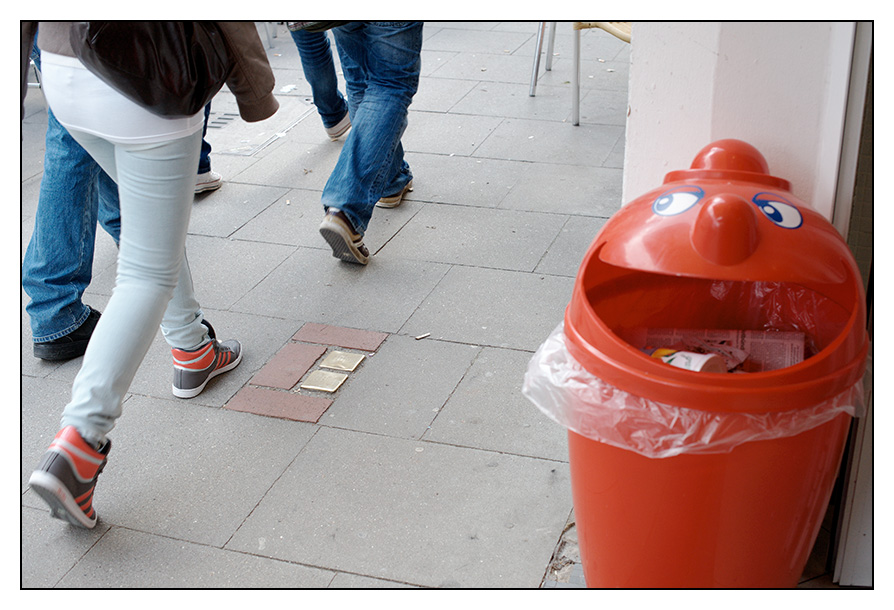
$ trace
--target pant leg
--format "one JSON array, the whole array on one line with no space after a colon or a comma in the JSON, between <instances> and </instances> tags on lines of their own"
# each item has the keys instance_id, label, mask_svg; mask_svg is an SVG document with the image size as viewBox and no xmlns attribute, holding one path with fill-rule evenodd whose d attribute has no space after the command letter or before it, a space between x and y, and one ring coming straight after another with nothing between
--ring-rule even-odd
<instances>
[{"instance_id":1,"label":"pant leg","mask_svg":"<svg viewBox=\"0 0 894 610\"><path fill-rule=\"evenodd\" d=\"M408 108L418 87L421 65L422 23L364 23L350 24L333 29L345 75L352 120L352 129L345 142L337 164L325 186L321 197L324 208L333 207L340 209L348 216L357 231L365 233L375 205L381 197L398 191L412 179L409 167L404 165L401 137L407 125Z\"/></svg>"},{"instance_id":2,"label":"pant leg","mask_svg":"<svg viewBox=\"0 0 894 610\"><path fill-rule=\"evenodd\" d=\"M98 192L99 196L97 218L99 225L111 236L117 245L120 240L120 211L118 195L118 186L108 175L104 170L100 169L98 179Z\"/></svg>"},{"instance_id":3,"label":"pant leg","mask_svg":"<svg viewBox=\"0 0 894 610\"><path fill-rule=\"evenodd\" d=\"M61 426L74 425L87 441L101 441L114 426L121 413L121 404L137 370L153 340L180 278L188 226L194 191L196 164L201 143L201 133L164 143L133 145L115 145L97 137L75 132L75 137L118 183L122 218L117 281L110 300L95 330L72 388L72 398L63 413Z\"/></svg>"},{"instance_id":4,"label":"pant leg","mask_svg":"<svg viewBox=\"0 0 894 610\"><path fill-rule=\"evenodd\" d=\"M299 52L305 78L311 86L314 103L325 127L332 127L342 120L348 111L347 101L338 89L338 84L328 36L326 32L309 32L305 30L289 31Z\"/></svg>"},{"instance_id":5,"label":"pant leg","mask_svg":"<svg viewBox=\"0 0 894 610\"><path fill-rule=\"evenodd\" d=\"M202 139L200 155L197 173L202 174L211 171L211 164L210 155L212 148L209 142L205 139L207 132L207 128L210 115L211 104L210 102L205 106L204 113L204 122L202 132Z\"/></svg>"},{"instance_id":6,"label":"pant leg","mask_svg":"<svg viewBox=\"0 0 894 610\"><path fill-rule=\"evenodd\" d=\"M103 173L97 164L58 121L49 110L44 168L33 232L23 260L22 271L22 285L31 300L26 307L35 343L51 341L75 331L87 318L90 309L82 303L82 295L91 281L99 196L98 181ZM109 194L109 199L118 195Z\"/></svg>"}]
</instances>

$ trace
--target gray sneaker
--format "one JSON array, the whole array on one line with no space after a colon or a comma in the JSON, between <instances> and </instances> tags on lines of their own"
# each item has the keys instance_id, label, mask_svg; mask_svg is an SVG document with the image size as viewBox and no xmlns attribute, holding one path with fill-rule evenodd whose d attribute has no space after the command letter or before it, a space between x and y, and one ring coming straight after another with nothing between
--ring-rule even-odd
<instances>
[{"instance_id":1,"label":"gray sneaker","mask_svg":"<svg viewBox=\"0 0 894 610\"><path fill-rule=\"evenodd\" d=\"M209 380L218 375L233 369L240 364L242 357L241 344L235 340L220 342L216 339L214 330L208 322L203 320L203 324L207 326L210 339L207 343L194 350L184 350L172 348L174 375L172 386L173 395L179 398L192 398L202 392Z\"/></svg>"},{"instance_id":2,"label":"gray sneaker","mask_svg":"<svg viewBox=\"0 0 894 610\"><path fill-rule=\"evenodd\" d=\"M355 231L351 223L343 212L335 208L329 208L319 228L320 233L332 248L333 256L347 262L365 265L369 262L369 252L363 242L363 237Z\"/></svg>"}]
</instances>

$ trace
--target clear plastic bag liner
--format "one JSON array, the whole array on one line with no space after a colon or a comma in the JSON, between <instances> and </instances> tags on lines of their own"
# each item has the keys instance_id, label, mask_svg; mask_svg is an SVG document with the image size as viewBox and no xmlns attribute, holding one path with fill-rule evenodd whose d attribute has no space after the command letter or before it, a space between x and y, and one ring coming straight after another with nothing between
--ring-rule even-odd
<instances>
[{"instance_id":1,"label":"clear plastic bag liner","mask_svg":"<svg viewBox=\"0 0 894 610\"><path fill-rule=\"evenodd\" d=\"M743 443L793 436L821 425L844 413L854 416L862 411L863 389L861 382L832 398L807 409L770 413L714 413L665 404L644 398L619 389L599 379L585 369L569 354L565 343L564 324L560 324L540 347L530 361L522 388L523 394L551 419L582 436L651 458L666 458L684 454L704 454L727 453Z\"/></svg>"}]
</instances>

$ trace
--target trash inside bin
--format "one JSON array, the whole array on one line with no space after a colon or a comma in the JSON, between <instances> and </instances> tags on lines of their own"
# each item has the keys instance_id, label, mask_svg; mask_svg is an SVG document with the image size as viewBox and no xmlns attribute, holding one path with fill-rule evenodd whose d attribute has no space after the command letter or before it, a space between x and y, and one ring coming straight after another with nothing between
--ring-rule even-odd
<instances>
[{"instance_id":1,"label":"trash inside bin","mask_svg":"<svg viewBox=\"0 0 894 610\"><path fill-rule=\"evenodd\" d=\"M836 477L851 419L862 409L862 379L868 347L862 282L850 251L830 222L793 196L788 181L770 175L764 157L748 143L723 139L702 149L689 169L668 173L662 186L624 206L598 233L582 263L564 320L531 359L522 392L547 415L568 428L573 499L585 579L590 587L789 587L797 584L817 535ZM723 358L727 366L714 373L679 366L649 355L663 337L672 349L693 350Z\"/></svg>"}]
</instances>

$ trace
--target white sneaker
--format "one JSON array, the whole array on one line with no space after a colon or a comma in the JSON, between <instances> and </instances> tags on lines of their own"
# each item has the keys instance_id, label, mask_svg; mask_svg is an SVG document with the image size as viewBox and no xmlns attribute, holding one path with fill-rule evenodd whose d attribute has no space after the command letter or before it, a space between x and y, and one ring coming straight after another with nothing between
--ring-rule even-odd
<instances>
[{"instance_id":1,"label":"white sneaker","mask_svg":"<svg viewBox=\"0 0 894 610\"><path fill-rule=\"evenodd\" d=\"M215 190L221 187L222 183L222 176L214 171L209 171L197 175L195 191L196 194Z\"/></svg>"},{"instance_id":2,"label":"white sneaker","mask_svg":"<svg viewBox=\"0 0 894 610\"><path fill-rule=\"evenodd\" d=\"M333 127L324 128L331 141L335 141L350 129L351 125L349 114L346 113L343 119Z\"/></svg>"}]
</instances>

